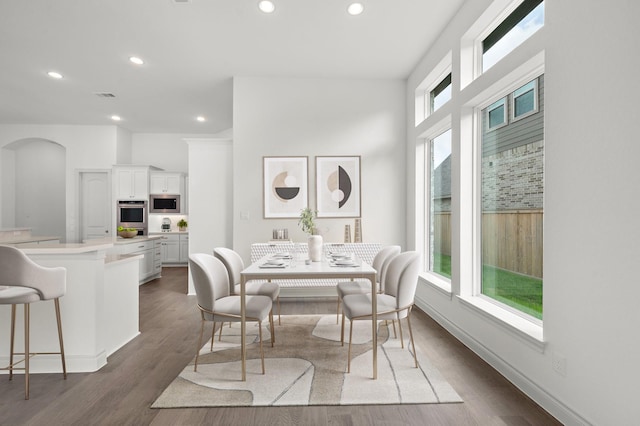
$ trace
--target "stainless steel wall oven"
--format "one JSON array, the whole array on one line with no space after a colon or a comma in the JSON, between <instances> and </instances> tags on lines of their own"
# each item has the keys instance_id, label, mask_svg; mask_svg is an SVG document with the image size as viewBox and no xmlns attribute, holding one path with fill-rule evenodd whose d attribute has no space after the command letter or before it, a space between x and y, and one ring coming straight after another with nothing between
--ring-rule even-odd
<instances>
[{"instance_id":1,"label":"stainless steel wall oven","mask_svg":"<svg viewBox=\"0 0 640 426\"><path fill-rule=\"evenodd\" d=\"M138 235L147 235L147 202L143 200L120 200L117 205L118 227L130 228L134 228L138 230Z\"/></svg>"}]
</instances>

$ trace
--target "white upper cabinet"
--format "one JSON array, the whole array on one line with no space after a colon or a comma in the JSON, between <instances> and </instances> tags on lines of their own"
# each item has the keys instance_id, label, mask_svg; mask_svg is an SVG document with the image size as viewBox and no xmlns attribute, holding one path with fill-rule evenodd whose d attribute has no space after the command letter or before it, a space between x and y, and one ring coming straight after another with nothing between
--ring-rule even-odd
<instances>
[{"instance_id":1,"label":"white upper cabinet","mask_svg":"<svg viewBox=\"0 0 640 426\"><path fill-rule=\"evenodd\" d=\"M118 166L114 168L114 180L115 198L118 200L147 200L149 193L149 167L125 166Z\"/></svg>"},{"instance_id":2,"label":"white upper cabinet","mask_svg":"<svg viewBox=\"0 0 640 426\"><path fill-rule=\"evenodd\" d=\"M176 172L152 172L150 176L150 194L171 194L182 195L184 192L184 174Z\"/></svg>"}]
</instances>

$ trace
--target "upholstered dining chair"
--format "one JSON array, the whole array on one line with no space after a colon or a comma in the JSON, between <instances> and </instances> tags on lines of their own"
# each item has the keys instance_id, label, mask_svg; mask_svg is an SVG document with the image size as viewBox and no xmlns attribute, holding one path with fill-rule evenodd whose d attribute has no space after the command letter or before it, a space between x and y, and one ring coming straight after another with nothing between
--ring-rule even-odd
<instances>
[{"instance_id":1,"label":"upholstered dining chair","mask_svg":"<svg viewBox=\"0 0 640 426\"><path fill-rule=\"evenodd\" d=\"M193 371L197 371L198 361L204 332L205 322L213 322L214 332L216 322L241 322L241 299L239 295L230 295L228 273L223 263L212 255L204 253L196 253L189 256L189 264L197 298L198 307L201 313L201 327ZM246 321L257 321L259 326L259 343L263 375L265 372L262 332L262 322L267 318L269 318L273 346L273 332L272 299L266 296L256 295L247 295L245 302L246 309L245 314ZM212 334L212 351L213 349L213 332Z\"/></svg>"},{"instance_id":2,"label":"upholstered dining chair","mask_svg":"<svg viewBox=\"0 0 640 426\"><path fill-rule=\"evenodd\" d=\"M344 296L350 294L363 294L371 292L371 282L367 280L357 280L353 281L348 281L338 282L336 289L338 297L337 300L336 325L338 323L340 311L340 304ZM376 290L378 292L384 291L383 282L383 268L392 257L400 253L402 247L395 245L382 247L375 256L372 262L372 266L376 271L377 275Z\"/></svg>"},{"instance_id":3,"label":"upholstered dining chair","mask_svg":"<svg viewBox=\"0 0 640 426\"><path fill-rule=\"evenodd\" d=\"M342 336L344 336L345 317L350 320L348 357L347 373L350 371L352 332L353 331L352 322L358 320L371 319L372 315L371 297L377 297L377 320L398 320L402 348L404 348L401 321L399 320L406 318L409 330L411 347L413 346L414 359L416 369L418 365L417 358L410 320L410 313L414 303L419 271L419 253L415 251L409 251L394 256L388 264L384 278L385 292L380 294L358 294L346 295L343 300Z\"/></svg>"},{"instance_id":4,"label":"upholstered dining chair","mask_svg":"<svg viewBox=\"0 0 640 426\"><path fill-rule=\"evenodd\" d=\"M0 305L11 305L10 357L8 366L1 369L9 371L9 380L12 380L14 370L24 370L25 388L25 399L29 400L29 388L30 358L37 355L49 354L59 354L61 358L63 375L64 379L67 379L59 300L66 292L66 269L62 267L42 267L34 262L18 249L10 246L0 246ZM60 352L30 352L30 303L53 299L54 303ZM14 342L15 338L16 305L24 304L24 352L15 352ZM14 355L23 356L24 358L14 362ZM24 367L16 367L19 363L24 363Z\"/></svg>"},{"instance_id":5,"label":"upholstered dining chair","mask_svg":"<svg viewBox=\"0 0 640 426\"><path fill-rule=\"evenodd\" d=\"M231 294L239 295L240 291L241 273L244 268L244 263L241 257L238 253L231 249L223 247L214 248L214 256L222 261L227 269L229 277L230 289ZM265 281L248 281L245 286L245 291L247 295L261 295L270 297L273 302L277 302L278 308L278 324L281 325L280 302L279 296L280 290L279 284Z\"/></svg>"}]
</instances>

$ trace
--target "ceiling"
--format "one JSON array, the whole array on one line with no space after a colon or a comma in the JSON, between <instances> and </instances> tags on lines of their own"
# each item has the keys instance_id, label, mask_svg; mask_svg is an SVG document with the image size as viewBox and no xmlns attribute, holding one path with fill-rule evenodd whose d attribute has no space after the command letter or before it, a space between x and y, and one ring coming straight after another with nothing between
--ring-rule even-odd
<instances>
[{"instance_id":1,"label":"ceiling","mask_svg":"<svg viewBox=\"0 0 640 426\"><path fill-rule=\"evenodd\" d=\"M257 9L257 0L151 0L1 0L0 9L0 124L112 125L111 115L117 114L123 119L116 124L132 132L201 134L219 132L232 127L232 76L405 79L465 0L361 0L365 7L363 15L351 16L345 13L350 0L274 0L276 11L266 15ZM140 56L146 64L137 66L128 61L130 56ZM52 69L64 77L56 81L46 75ZM206 117L205 123L194 120L197 115ZM111 93L113 98L100 97L97 93Z\"/></svg>"}]
</instances>

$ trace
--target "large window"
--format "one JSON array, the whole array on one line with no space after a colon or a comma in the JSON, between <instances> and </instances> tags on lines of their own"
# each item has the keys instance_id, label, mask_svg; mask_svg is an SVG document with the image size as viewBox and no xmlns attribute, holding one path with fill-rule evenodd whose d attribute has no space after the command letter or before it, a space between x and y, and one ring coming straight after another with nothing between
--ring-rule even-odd
<instances>
[{"instance_id":1,"label":"large window","mask_svg":"<svg viewBox=\"0 0 640 426\"><path fill-rule=\"evenodd\" d=\"M521 4L486 37L482 42L482 68L483 72L489 69L533 34L544 25L544 0L524 0Z\"/></svg>"},{"instance_id":2,"label":"large window","mask_svg":"<svg viewBox=\"0 0 640 426\"><path fill-rule=\"evenodd\" d=\"M508 94L512 120L502 127L491 126L491 110L495 103L481 111L483 127L481 145L481 260L482 294L515 310L538 319L542 319L542 284L544 164L544 141L543 90L544 76L540 76Z\"/></svg>"},{"instance_id":3,"label":"large window","mask_svg":"<svg viewBox=\"0 0 640 426\"><path fill-rule=\"evenodd\" d=\"M428 150L430 175L427 187L429 194L429 212L428 217L429 271L448 278L451 278L451 131L450 129L430 140L430 145Z\"/></svg>"}]
</instances>

